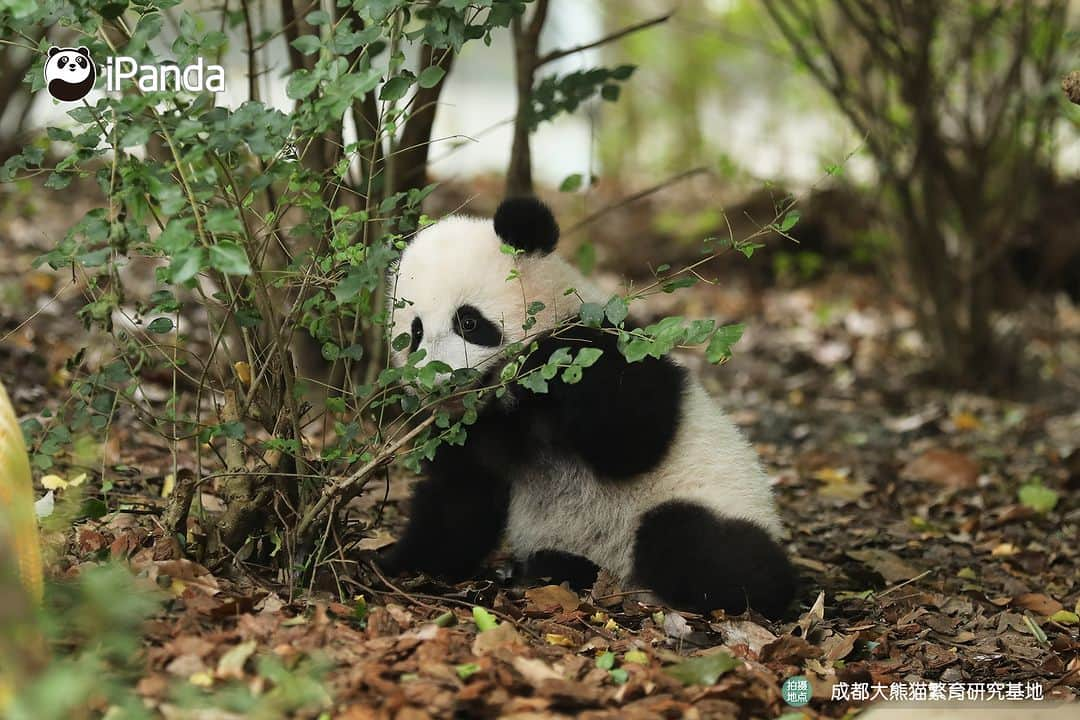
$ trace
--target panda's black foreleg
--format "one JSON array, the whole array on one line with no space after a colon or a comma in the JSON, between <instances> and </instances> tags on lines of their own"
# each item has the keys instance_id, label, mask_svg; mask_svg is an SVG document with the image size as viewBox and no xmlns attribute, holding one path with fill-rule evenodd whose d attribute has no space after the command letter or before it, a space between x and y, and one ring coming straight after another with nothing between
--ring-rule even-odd
<instances>
[{"instance_id":1,"label":"panda's black foreleg","mask_svg":"<svg viewBox=\"0 0 1080 720\"><path fill-rule=\"evenodd\" d=\"M673 607L705 614L716 609L738 614L750 607L770 618L781 617L792 601L796 587L796 575L784 551L763 528L746 520L719 517L701 506L688 502L672 501L657 506L644 515L637 531L634 549L634 580L647 587Z\"/></svg>"},{"instance_id":2,"label":"panda's black foreleg","mask_svg":"<svg viewBox=\"0 0 1080 720\"><path fill-rule=\"evenodd\" d=\"M573 589L583 590L593 586L599 572L599 567L588 559L581 556L556 550L541 550L531 554L523 563L523 573L525 577L532 579L548 578L554 583L568 582Z\"/></svg>"},{"instance_id":3,"label":"panda's black foreleg","mask_svg":"<svg viewBox=\"0 0 1080 720\"><path fill-rule=\"evenodd\" d=\"M475 464L463 460L461 454L453 452L442 458L437 457L429 475L416 486L412 498L408 524L401 538L378 562L385 572L395 575L410 571L419 571L456 581L473 576L497 545L506 523L509 495L506 483Z\"/></svg>"}]
</instances>

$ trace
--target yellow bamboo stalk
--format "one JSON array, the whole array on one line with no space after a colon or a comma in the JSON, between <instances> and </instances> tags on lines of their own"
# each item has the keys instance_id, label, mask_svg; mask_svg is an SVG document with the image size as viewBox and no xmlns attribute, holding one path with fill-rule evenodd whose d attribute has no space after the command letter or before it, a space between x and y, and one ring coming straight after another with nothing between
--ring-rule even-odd
<instances>
[{"instance_id":1,"label":"yellow bamboo stalk","mask_svg":"<svg viewBox=\"0 0 1080 720\"><path fill-rule=\"evenodd\" d=\"M0 553L11 553L14 557L4 558L9 562L14 559L24 586L36 602L41 600L43 588L43 578L41 554L34 506L29 458L10 400L4 387L0 383Z\"/></svg>"}]
</instances>

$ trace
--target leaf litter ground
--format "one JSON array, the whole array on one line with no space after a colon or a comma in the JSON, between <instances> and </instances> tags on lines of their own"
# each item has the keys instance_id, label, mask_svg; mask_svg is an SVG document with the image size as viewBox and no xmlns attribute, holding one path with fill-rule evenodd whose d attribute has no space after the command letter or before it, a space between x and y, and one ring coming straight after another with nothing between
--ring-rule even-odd
<instances>
[{"instance_id":1,"label":"leaf litter ground","mask_svg":"<svg viewBox=\"0 0 1080 720\"><path fill-rule=\"evenodd\" d=\"M865 703L829 699L833 683L1038 682L1047 699L1077 701L1080 673L1078 540L1080 472L1080 313L1065 301L1038 308L1025 316L1025 362L1041 384L1010 399L943 391L915 380L920 348L906 310L882 304L880 289L864 277L834 277L807 287L759 292L710 288L648 305L647 312L714 316L748 323L734 361L717 369L700 363L707 385L753 440L774 480L793 555L803 580L798 609L787 623L770 623L755 615L706 618L639 603L604 577L586 594L555 586L526 587L508 583L497 558L487 576L452 587L424 577L386 581L363 564L364 553L392 541L407 510L408 478L394 477L384 504L382 487L356 500L344 535L355 552L338 563L335 577L310 591L277 585L255 566L214 573L183 556L157 523L161 488L172 465L167 446L120 420L104 450L116 472L104 517L80 522L67 536L52 572L67 577L106 557L122 560L162 588L169 599L147 629L139 696L166 716L179 716L173 699L177 683L199 693L243 683L252 693L271 693L287 679L261 670L260 657L318 680L304 716L330 710L339 718L487 716L681 717L776 717L788 712L835 718ZM0 370L22 416L62 400L62 364L73 349L70 308L58 301L17 330L26 308L4 308ZM50 278L21 272L16 263L3 280L42 306L53 288ZM809 677L814 697L801 711L786 705L780 687L786 677ZM221 502L207 491L203 503L212 511ZM86 484L101 489L94 473Z\"/></svg>"}]
</instances>

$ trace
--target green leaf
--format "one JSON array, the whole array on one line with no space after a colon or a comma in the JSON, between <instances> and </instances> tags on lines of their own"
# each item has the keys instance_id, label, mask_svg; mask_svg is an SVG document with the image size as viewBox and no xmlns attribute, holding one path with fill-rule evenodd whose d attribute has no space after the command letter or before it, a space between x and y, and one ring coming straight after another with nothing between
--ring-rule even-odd
<instances>
[{"instance_id":1,"label":"green leaf","mask_svg":"<svg viewBox=\"0 0 1080 720\"><path fill-rule=\"evenodd\" d=\"M123 148L145 145L148 141L151 133L151 127L144 125L132 125L124 134L120 140L120 147Z\"/></svg>"},{"instance_id":2,"label":"green leaf","mask_svg":"<svg viewBox=\"0 0 1080 720\"><path fill-rule=\"evenodd\" d=\"M572 359L572 354L570 348L564 346L556 349L548 358L547 365L557 366L569 364Z\"/></svg>"},{"instance_id":3,"label":"green leaf","mask_svg":"<svg viewBox=\"0 0 1080 720\"><path fill-rule=\"evenodd\" d=\"M562 379L566 384L576 384L583 378L583 372L581 366L577 365L572 365L563 370Z\"/></svg>"},{"instance_id":4,"label":"green leaf","mask_svg":"<svg viewBox=\"0 0 1080 720\"><path fill-rule=\"evenodd\" d=\"M353 615L355 619L361 622L366 622L369 611L365 597L361 595L356 597Z\"/></svg>"},{"instance_id":5,"label":"green leaf","mask_svg":"<svg viewBox=\"0 0 1080 720\"><path fill-rule=\"evenodd\" d=\"M228 275L249 275L252 271L245 250L236 243L225 241L210 247L210 266Z\"/></svg>"},{"instance_id":6,"label":"green leaf","mask_svg":"<svg viewBox=\"0 0 1080 720\"><path fill-rule=\"evenodd\" d=\"M296 100L302 100L311 94L317 88L319 81L318 76L305 69L301 69L293 72L289 77L286 87L286 93L288 98Z\"/></svg>"},{"instance_id":7,"label":"green leaf","mask_svg":"<svg viewBox=\"0 0 1080 720\"><path fill-rule=\"evenodd\" d=\"M604 307L604 311L607 318L612 324L618 326L625 320L628 315L628 306L625 300L618 296L612 296Z\"/></svg>"},{"instance_id":8,"label":"green leaf","mask_svg":"<svg viewBox=\"0 0 1080 720\"><path fill-rule=\"evenodd\" d=\"M243 226L236 212L229 208L216 208L209 211L206 216L205 226L208 231L215 234L224 233L239 233L243 231Z\"/></svg>"},{"instance_id":9,"label":"green leaf","mask_svg":"<svg viewBox=\"0 0 1080 720\"><path fill-rule=\"evenodd\" d=\"M464 664L456 665L455 669L458 676L461 680L465 680L474 674L480 671L481 667L475 663L466 663Z\"/></svg>"},{"instance_id":10,"label":"green leaf","mask_svg":"<svg viewBox=\"0 0 1080 720\"><path fill-rule=\"evenodd\" d=\"M697 283L697 278L692 275L686 275L664 282L661 287L662 291L669 294L686 287L691 287Z\"/></svg>"},{"instance_id":11,"label":"green leaf","mask_svg":"<svg viewBox=\"0 0 1080 720\"><path fill-rule=\"evenodd\" d=\"M559 187L559 192L570 193L575 192L581 188L583 184L583 175L580 173L574 173L564 178Z\"/></svg>"},{"instance_id":12,"label":"green leaf","mask_svg":"<svg viewBox=\"0 0 1080 720\"><path fill-rule=\"evenodd\" d=\"M1039 644L1044 645L1048 644L1048 639L1045 633L1035 620L1029 615L1024 615L1024 620L1030 633L1036 640Z\"/></svg>"},{"instance_id":13,"label":"green leaf","mask_svg":"<svg viewBox=\"0 0 1080 720\"><path fill-rule=\"evenodd\" d=\"M540 372L533 371L525 375L518 379L518 383L532 392L545 395L548 391L548 385L547 381Z\"/></svg>"},{"instance_id":14,"label":"green leaf","mask_svg":"<svg viewBox=\"0 0 1080 720\"><path fill-rule=\"evenodd\" d=\"M1049 616L1049 620L1060 624L1073 625L1080 624L1080 616L1076 613L1062 609Z\"/></svg>"},{"instance_id":15,"label":"green leaf","mask_svg":"<svg viewBox=\"0 0 1080 720\"><path fill-rule=\"evenodd\" d=\"M713 685L720 676L737 667L738 663L731 655L725 652L716 652L709 655L693 658L677 664L664 668L664 672L680 681L685 685Z\"/></svg>"},{"instance_id":16,"label":"green leaf","mask_svg":"<svg viewBox=\"0 0 1080 720\"><path fill-rule=\"evenodd\" d=\"M779 228L781 232L786 232L795 226L801 217L801 213L797 209L793 209L785 215L780 224Z\"/></svg>"},{"instance_id":17,"label":"green leaf","mask_svg":"<svg viewBox=\"0 0 1080 720\"><path fill-rule=\"evenodd\" d=\"M603 350L598 348L588 347L584 347L579 350L573 361L574 364L583 368L590 367L595 364L598 359L602 356Z\"/></svg>"},{"instance_id":18,"label":"green leaf","mask_svg":"<svg viewBox=\"0 0 1080 720\"><path fill-rule=\"evenodd\" d=\"M206 259L206 250L201 247L189 247L175 254L169 268L169 276L172 283L183 284L195 277L205 267Z\"/></svg>"},{"instance_id":19,"label":"green leaf","mask_svg":"<svg viewBox=\"0 0 1080 720\"><path fill-rule=\"evenodd\" d=\"M172 319L165 317L159 317L147 325L147 332L158 334L162 334L170 332L174 326Z\"/></svg>"},{"instance_id":20,"label":"green leaf","mask_svg":"<svg viewBox=\"0 0 1080 720\"><path fill-rule=\"evenodd\" d=\"M609 671L609 676L614 683L620 685L624 684L628 681L629 677L628 671L622 668L617 668Z\"/></svg>"},{"instance_id":21,"label":"green leaf","mask_svg":"<svg viewBox=\"0 0 1080 720\"><path fill-rule=\"evenodd\" d=\"M635 337L620 349L627 362L639 362L649 355L650 350L652 346L652 342L646 338Z\"/></svg>"},{"instance_id":22,"label":"green leaf","mask_svg":"<svg viewBox=\"0 0 1080 720\"><path fill-rule=\"evenodd\" d=\"M291 45L305 55L311 55L319 51L322 46L322 41L317 35L303 35L292 41Z\"/></svg>"},{"instance_id":23,"label":"green leaf","mask_svg":"<svg viewBox=\"0 0 1080 720\"><path fill-rule=\"evenodd\" d=\"M590 241L584 241L578 248L575 254L575 261L582 274L587 276L592 274L596 261L596 253L595 244Z\"/></svg>"},{"instance_id":24,"label":"green leaf","mask_svg":"<svg viewBox=\"0 0 1080 720\"><path fill-rule=\"evenodd\" d=\"M608 651L606 651L599 655L596 660L596 667L605 670L610 670L614 667L615 657L615 653Z\"/></svg>"},{"instance_id":25,"label":"green leaf","mask_svg":"<svg viewBox=\"0 0 1080 720\"><path fill-rule=\"evenodd\" d=\"M695 320L691 322L684 343L691 345L696 345L705 342L711 335L715 327L715 321L711 319L703 319L701 320Z\"/></svg>"},{"instance_id":26,"label":"green leaf","mask_svg":"<svg viewBox=\"0 0 1080 720\"><path fill-rule=\"evenodd\" d=\"M604 307L597 303L590 302L581 304L580 313L581 320L586 326L593 327L600 327L603 322L605 312Z\"/></svg>"},{"instance_id":27,"label":"green leaf","mask_svg":"<svg viewBox=\"0 0 1080 720\"><path fill-rule=\"evenodd\" d=\"M732 347L741 337L746 327L742 322L718 328L712 338L706 350L706 357L709 363L716 363L730 357Z\"/></svg>"},{"instance_id":28,"label":"green leaf","mask_svg":"<svg viewBox=\"0 0 1080 720\"><path fill-rule=\"evenodd\" d=\"M379 99L385 101L392 102L397 100L404 96L413 82L413 77L406 75L400 75L387 80L383 85L379 94Z\"/></svg>"},{"instance_id":29,"label":"green leaf","mask_svg":"<svg viewBox=\"0 0 1080 720\"><path fill-rule=\"evenodd\" d=\"M474 606L472 610L474 621L478 630L481 631L491 630L498 626L498 621L492 614L485 609L479 606Z\"/></svg>"},{"instance_id":30,"label":"green leaf","mask_svg":"<svg viewBox=\"0 0 1080 720\"><path fill-rule=\"evenodd\" d=\"M440 66L434 65L426 68L418 75L417 84L422 88L429 88L433 87L439 83L447 72Z\"/></svg>"},{"instance_id":31,"label":"green leaf","mask_svg":"<svg viewBox=\"0 0 1080 720\"><path fill-rule=\"evenodd\" d=\"M1018 498L1023 505L1039 513L1044 514L1053 510L1059 499L1058 493L1052 489L1045 487L1040 481L1036 480L1021 486L1018 491Z\"/></svg>"},{"instance_id":32,"label":"green leaf","mask_svg":"<svg viewBox=\"0 0 1080 720\"><path fill-rule=\"evenodd\" d=\"M94 519L98 519L107 514L108 510L106 503L98 498L89 498L83 502L80 512L80 517Z\"/></svg>"},{"instance_id":33,"label":"green leaf","mask_svg":"<svg viewBox=\"0 0 1080 720\"><path fill-rule=\"evenodd\" d=\"M330 15L325 11L319 9L308 14L305 18L306 22L316 26L330 23L331 19Z\"/></svg>"},{"instance_id":34,"label":"green leaf","mask_svg":"<svg viewBox=\"0 0 1080 720\"><path fill-rule=\"evenodd\" d=\"M158 237L155 244L164 253L168 255L174 255L182 250L191 246L193 239L189 226L191 222L189 218L174 218L168 221L164 229Z\"/></svg>"}]
</instances>

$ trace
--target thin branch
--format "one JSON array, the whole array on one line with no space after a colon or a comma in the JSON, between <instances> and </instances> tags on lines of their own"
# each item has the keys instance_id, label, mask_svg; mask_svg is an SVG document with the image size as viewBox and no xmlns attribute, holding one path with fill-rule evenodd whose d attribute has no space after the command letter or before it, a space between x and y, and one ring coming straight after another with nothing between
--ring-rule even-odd
<instances>
[{"instance_id":1,"label":"thin branch","mask_svg":"<svg viewBox=\"0 0 1080 720\"><path fill-rule=\"evenodd\" d=\"M433 414L403 436L389 444L370 461L357 471L343 480L325 486L319 499L307 511L297 527L297 535L302 536L305 532L319 516L326 507L328 503L379 467L392 461L399 449L412 440L424 430L435 422L437 415Z\"/></svg>"},{"instance_id":2,"label":"thin branch","mask_svg":"<svg viewBox=\"0 0 1080 720\"><path fill-rule=\"evenodd\" d=\"M614 41L631 34L665 22L672 17L675 11L670 11L664 14L628 27L589 43L570 48L554 50L542 56L536 61L535 69L544 65L567 56L595 48Z\"/></svg>"},{"instance_id":3,"label":"thin branch","mask_svg":"<svg viewBox=\"0 0 1080 720\"><path fill-rule=\"evenodd\" d=\"M563 232L564 236L571 234L611 212L626 206L690 177L703 173L709 172L708 168L700 166L678 174L662 182L631 195L592 213L576 223Z\"/></svg>"}]
</instances>

